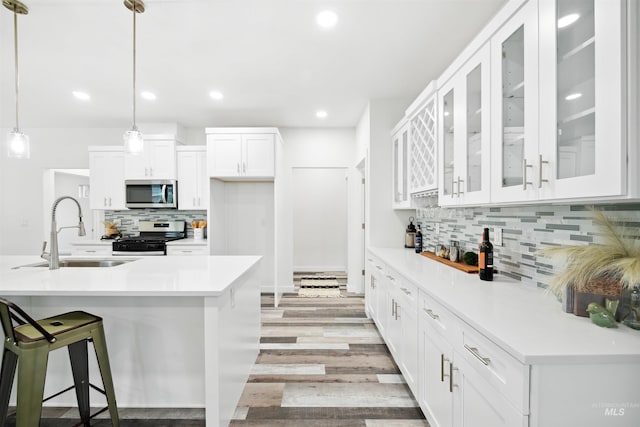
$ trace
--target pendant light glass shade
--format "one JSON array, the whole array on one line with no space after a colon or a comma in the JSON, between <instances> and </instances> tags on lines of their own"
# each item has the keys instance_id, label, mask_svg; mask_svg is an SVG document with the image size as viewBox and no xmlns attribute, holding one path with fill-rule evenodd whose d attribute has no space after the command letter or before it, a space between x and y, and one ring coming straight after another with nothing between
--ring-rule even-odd
<instances>
[{"instance_id":1,"label":"pendant light glass shade","mask_svg":"<svg viewBox=\"0 0 640 427\"><path fill-rule=\"evenodd\" d=\"M133 122L131 130L125 132L123 137L124 141L124 149L126 154L138 155L143 153L144 149L144 141L142 133L138 129L136 125L136 14L145 12L143 0L125 0L124 3L125 7L133 12Z\"/></svg>"},{"instance_id":2,"label":"pendant light glass shade","mask_svg":"<svg viewBox=\"0 0 640 427\"><path fill-rule=\"evenodd\" d=\"M19 124L19 78L18 55L18 41L17 18L18 14L24 15L28 14L28 10L27 6L17 0L3 0L3 5L8 9L13 12L14 18L14 54L15 76L15 128L7 134L7 154L9 158L22 159L30 159L30 150L29 137L20 131Z\"/></svg>"},{"instance_id":3,"label":"pendant light glass shade","mask_svg":"<svg viewBox=\"0 0 640 427\"><path fill-rule=\"evenodd\" d=\"M21 132L17 128L7 134L7 155L9 158L22 159L30 159L30 148L29 137L25 134Z\"/></svg>"},{"instance_id":4,"label":"pendant light glass shade","mask_svg":"<svg viewBox=\"0 0 640 427\"><path fill-rule=\"evenodd\" d=\"M144 140L141 132L135 128L125 132L123 137L124 141L124 148L126 153L135 155L143 153L144 147Z\"/></svg>"}]
</instances>

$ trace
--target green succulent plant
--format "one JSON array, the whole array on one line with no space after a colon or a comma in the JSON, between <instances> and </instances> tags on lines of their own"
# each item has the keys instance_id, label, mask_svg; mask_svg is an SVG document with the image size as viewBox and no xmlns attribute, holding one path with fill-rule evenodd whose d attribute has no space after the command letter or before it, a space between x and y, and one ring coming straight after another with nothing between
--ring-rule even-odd
<instances>
[{"instance_id":1,"label":"green succulent plant","mask_svg":"<svg viewBox=\"0 0 640 427\"><path fill-rule=\"evenodd\" d=\"M567 266L565 270L553 276L550 283L549 289L557 295L561 294L566 287L572 285L579 291L584 289L592 280L605 277L619 279L626 288L640 284L640 239L627 238L601 211L593 210L594 222L603 232L604 244L583 245L550 247L539 250L537 253L558 263L565 262Z\"/></svg>"}]
</instances>

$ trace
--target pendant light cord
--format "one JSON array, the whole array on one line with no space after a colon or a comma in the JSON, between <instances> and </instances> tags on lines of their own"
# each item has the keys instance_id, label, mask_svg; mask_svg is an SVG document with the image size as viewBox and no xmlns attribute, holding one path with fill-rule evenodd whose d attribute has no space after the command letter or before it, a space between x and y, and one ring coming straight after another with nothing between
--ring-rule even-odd
<instances>
[{"instance_id":1,"label":"pendant light cord","mask_svg":"<svg viewBox=\"0 0 640 427\"><path fill-rule=\"evenodd\" d=\"M136 0L133 0L133 5L132 9L133 13L133 123L132 130L137 130L136 125L136 6L137 8Z\"/></svg>"},{"instance_id":2,"label":"pendant light cord","mask_svg":"<svg viewBox=\"0 0 640 427\"><path fill-rule=\"evenodd\" d=\"M15 74L15 100L16 108L15 115L16 131L20 130L19 129L19 115L18 111L19 103L19 75L18 52L18 46L17 15L16 6L15 4L13 9L14 15L14 52Z\"/></svg>"}]
</instances>

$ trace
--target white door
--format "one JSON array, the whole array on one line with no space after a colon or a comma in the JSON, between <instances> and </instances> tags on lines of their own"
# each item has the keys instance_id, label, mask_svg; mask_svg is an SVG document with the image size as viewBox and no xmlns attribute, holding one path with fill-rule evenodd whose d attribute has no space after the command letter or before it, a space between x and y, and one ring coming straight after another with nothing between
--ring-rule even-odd
<instances>
[{"instance_id":1,"label":"white door","mask_svg":"<svg viewBox=\"0 0 640 427\"><path fill-rule=\"evenodd\" d=\"M292 186L293 202L293 271L347 271L347 191L346 168L293 168L293 182Z\"/></svg>"}]
</instances>

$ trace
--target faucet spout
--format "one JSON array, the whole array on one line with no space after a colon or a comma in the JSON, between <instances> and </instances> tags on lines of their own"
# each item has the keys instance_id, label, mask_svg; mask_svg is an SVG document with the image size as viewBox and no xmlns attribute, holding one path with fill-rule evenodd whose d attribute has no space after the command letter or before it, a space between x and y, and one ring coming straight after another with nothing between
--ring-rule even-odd
<instances>
[{"instance_id":1,"label":"faucet spout","mask_svg":"<svg viewBox=\"0 0 640 427\"><path fill-rule=\"evenodd\" d=\"M49 265L49 270L59 269L59 260L58 239L57 237L58 231L56 223L56 212L58 204L63 200L69 199L74 201L78 208L79 221L78 226L78 236L85 236L86 232L84 227L82 210L81 206L77 200L70 196L62 196L54 201L52 208L51 223L50 242ZM69 227L61 227L65 229Z\"/></svg>"}]
</instances>

